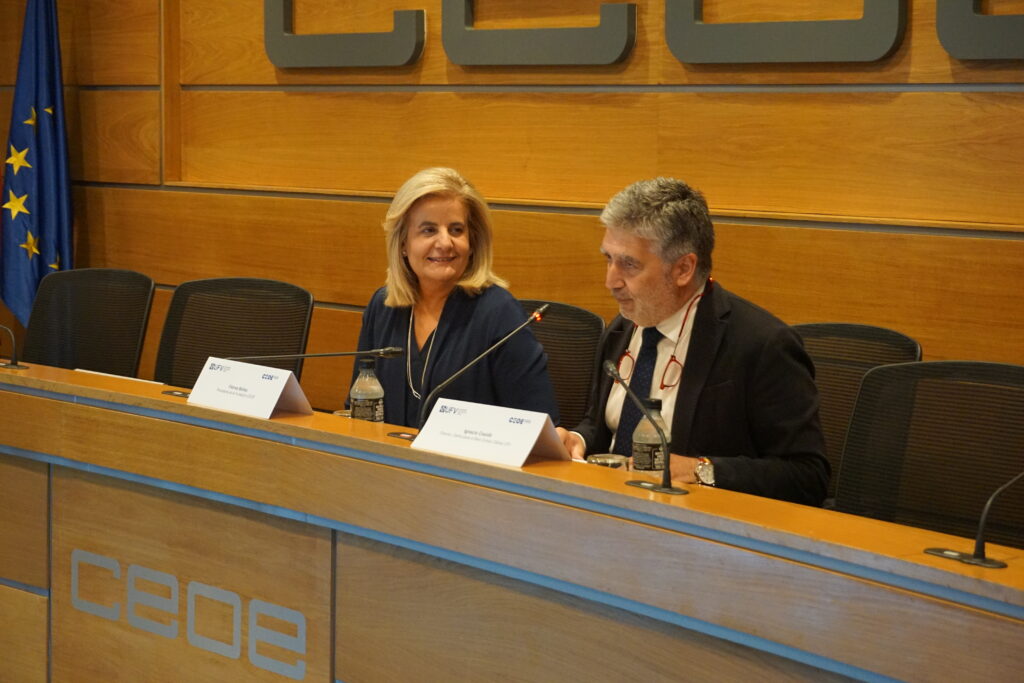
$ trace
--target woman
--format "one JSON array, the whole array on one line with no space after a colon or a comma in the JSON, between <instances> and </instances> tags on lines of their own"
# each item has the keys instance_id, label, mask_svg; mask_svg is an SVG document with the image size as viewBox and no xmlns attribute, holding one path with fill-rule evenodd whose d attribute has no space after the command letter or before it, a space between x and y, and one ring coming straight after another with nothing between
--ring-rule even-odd
<instances>
[{"instance_id":1,"label":"woman","mask_svg":"<svg viewBox=\"0 0 1024 683\"><path fill-rule=\"evenodd\" d=\"M359 350L392 346L404 348L403 357L378 360L376 372L384 388L385 422L418 428L421 402L439 385L528 318L518 302L504 287L507 283L492 272L492 232L489 211L483 198L458 172L447 168L431 168L418 172L398 190L389 208L384 224L388 262L386 285L373 295L363 314ZM548 413L557 425L557 409L543 350L530 330L525 328L443 390L442 397Z\"/></svg>"}]
</instances>

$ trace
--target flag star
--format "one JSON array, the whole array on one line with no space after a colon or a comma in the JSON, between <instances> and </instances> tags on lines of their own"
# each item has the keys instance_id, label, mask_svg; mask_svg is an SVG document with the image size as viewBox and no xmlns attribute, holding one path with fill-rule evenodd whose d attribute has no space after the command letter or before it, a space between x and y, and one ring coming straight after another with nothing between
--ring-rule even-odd
<instances>
[{"instance_id":1,"label":"flag star","mask_svg":"<svg viewBox=\"0 0 1024 683\"><path fill-rule=\"evenodd\" d=\"M11 220L15 219L20 212L31 214L24 206L25 200L29 197L27 193L18 198L13 192L9 190L9 201L5 203L2 208L11 210Z\"/></svg>"},{"instance_id":2,"label":"flag star","mask_svg":"<svg viewBox=\"0 0 1024 683\"><path fill-rule=\"evenodd\" d=\"M14 174L17 175L21 167L33 168L26 160L26 155L29 150L29 147L19 152L18 152L13 145L10 146L11 156L6 161L6 163L12 165L14 170Z\"/></svg>"},{"instance_id":3,"label":"flag star","mask_svg":"<svg viewBox=\"0 0 1024 683\"><path fill-rule=\"evenodd\" d=\"M54 112L53 107L47 107L43 110L46 112L52 115L53 115Z\"/></svg>"},{"instance_id":4,"label":"flag star","mask_svg":"<svg viewBox=\"0 0 1024 683\"><path fill-rule=\"evenodd\" d=\"M29 125L35 126L37 121L37 115L35 107L31 107L31 114L30 118L22 122Z\"/></svg>"},{"instance_id":5,"label":"flag star","mask_svg":"<svg viewBox=\"0 0 1024 683\"><path fill-rule=\"evenodd\" d=\"M34 255L39 255L40 253L38 246L38 241L32 234L29 230L27 234L26 242L18 246L26 250L30 262Z\"/></svg>"},{"instance_id":6,"label":"flag star","mask_svg":"<svg viewBox=\"0 0 1024 683\"><path fill-rule=\"evenodd\" d=\"M60 255L59 252L56 256L56 259L54 263L49 264L49 268L55 270L60 270Z\"/></svg>"}]
</instances>

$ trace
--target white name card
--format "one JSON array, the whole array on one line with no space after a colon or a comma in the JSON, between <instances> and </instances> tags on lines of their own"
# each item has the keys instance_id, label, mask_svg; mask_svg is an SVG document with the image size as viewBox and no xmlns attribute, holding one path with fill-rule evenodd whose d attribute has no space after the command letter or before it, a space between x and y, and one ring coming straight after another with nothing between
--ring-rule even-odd
<instances>
[{"instance_id":1,"label":"white name card","mask_svg":"<svg viewBox=\"0 0 1024 683\"><path fill-rule=\"evenodd\" d=\"M190 404L266 419L271 417L275 410L306 414L313 413L310 405L293 373L285 370L242 362L209 357L187 401Z\"/></svg>"},{"instance_id":2,"label":"white name card","mask_svg":"<svg viewBox=\"0 0 1024 683\"><path fill-rule=\"evenodd\" d=\"M560 440L548 414L443 398L436 402L424 426L412 444L416 448L462 458L510 467L521 467L529 458L542 459L571 460L569 454Z\"/></svg>"}]
</instances>

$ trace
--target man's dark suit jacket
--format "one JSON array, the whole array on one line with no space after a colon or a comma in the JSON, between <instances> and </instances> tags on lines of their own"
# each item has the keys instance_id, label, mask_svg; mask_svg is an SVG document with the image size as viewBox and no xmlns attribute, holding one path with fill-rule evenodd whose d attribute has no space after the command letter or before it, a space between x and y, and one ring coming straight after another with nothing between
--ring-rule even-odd
<instances>
[{"instance_id":1,"label":"man's dark suit jacket","mask_svg":"<svg viewBox=\"0 0 1024 683\"><path fill-rule=\"evenodd\" d=\"M717 487L811 505L821 505L826 495L829 472L818 414L818 396L813 377L813 365L795 331L765 310L729 292L711 280L697 309L671 424L671 451L676 454L708 457L713 462ZM576 429L586 440L588 453L607 452L613 436L603 419L612 379L600 370L593 382L587 415ZM616 363L627 347L636 325L619 315L607 328L601 341L600 364L609 359Z\"/></svg>"}]
</instances>

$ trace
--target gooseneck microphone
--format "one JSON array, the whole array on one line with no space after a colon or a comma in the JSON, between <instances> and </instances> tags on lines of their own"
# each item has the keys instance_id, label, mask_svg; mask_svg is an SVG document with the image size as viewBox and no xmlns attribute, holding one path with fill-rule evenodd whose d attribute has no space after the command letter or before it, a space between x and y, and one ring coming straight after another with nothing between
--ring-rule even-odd
<instances>
[{"instance_id":1,"label":"gooseneck microphone","mask_svg":"<svg viewBox=\"0 0 1024 683\"><path fill-rule=\"evenodd\" d=\"M504 344L515 335L533 322L541 320L550 304L543 304L534 311L525 321L480 354L433 389L422 402L418 419L418 426L421 430L426 420L428 408L438 396L440 392L468 370Z\"/></svg>"},{"instance_id":2,"label":"gooseneck microphone","mask_svg":"<svg viewBox=\"0 0 1024 683\"><path fill-rule=\"evenodd\" d=\"M671 486L670 451L664 430L658 425L650 412L632 388L623 380L612 360L605 360L603 366L605 373L622 385L630 399L635 403L644 419L648 420L653 426L661 440L664 458L664 465L662 475L662 481L660 485L654 483L647 480L628 480L626 484L665 494L676 495L684 495L690 493L686 490Z\"/></svg>"},{"instance_id":3,"label":"gooseneck microphone","mask_svg":"<svg viewBox=\"0 0 1024 683\"><path fill-rule=\"evenodd\" d=\"M404 352L404 349L400 347L385 347L383 348L360 351L349 351L320 353L246 356L225 358L225 360L242 361L275 360L297 359L331 357L351 356L389 358L401 356Z\"/></svg>"},{"instance_id":4,"label":"gooseneck microphone","mask_svg":"<svg viewBox=\"0 0 1024 683\"><path fill-rule=\"evenodd\" d=\"M19 364L17 358L17 349L14 335L12 330L6 326L0 325L0 327L6 331L10 339L11 347L10 362L6 363L0 363L0 367L12 369L26 369L29 367L27 366Z\"/></svg>"},{"instance_id":5,"label":"gooseneck microphone","mask_svg":"<svg viewBox=\"0 0 1024 683\"><path fill-rule=\"evenodd\" d=\"M974 553L970 554L950 549L938 548L926 548L925 553L956 560L969 564L990 568L1006 568L1007 564L1001 561L987 558L985 552L985 528L990 510L996 498L1013 485L1024 478L1024 470L997 489L987 500L980 518L976 535Z\"/></svg>"}]
</instances>

